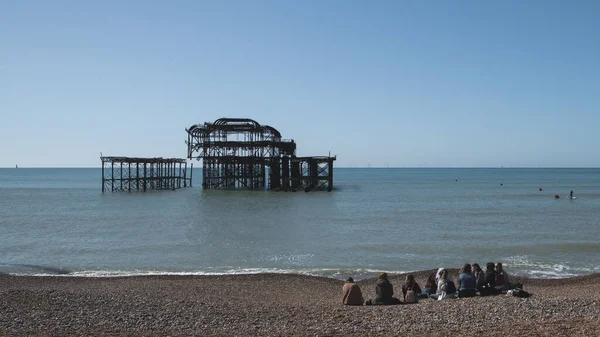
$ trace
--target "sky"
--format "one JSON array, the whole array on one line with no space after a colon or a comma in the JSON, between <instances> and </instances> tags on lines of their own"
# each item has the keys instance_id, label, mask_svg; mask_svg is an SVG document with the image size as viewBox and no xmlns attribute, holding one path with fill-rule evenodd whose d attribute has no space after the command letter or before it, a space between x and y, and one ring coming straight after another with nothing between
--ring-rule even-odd
<instances>
[{"instance_id":1,"label":"sky","mask_svg":"<svg viewBox=\"0 0 600 337\"><path fill-rule=\"evenodd\" d=\"M600 1L448 1L444 0L402 1L111 1L26 1L2 0L0 6L0 167L101 167L99 156L186 157L186 127L224 117L246 117L277 128L284 137L296 140L298 156L337 155L336 167L600 167Z\"/></svg>"}]
</instances>

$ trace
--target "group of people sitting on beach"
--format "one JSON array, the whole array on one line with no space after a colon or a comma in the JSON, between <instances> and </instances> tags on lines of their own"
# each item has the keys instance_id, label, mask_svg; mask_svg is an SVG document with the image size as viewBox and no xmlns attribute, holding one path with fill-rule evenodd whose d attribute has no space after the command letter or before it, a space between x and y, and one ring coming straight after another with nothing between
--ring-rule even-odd
<instances>
[{"instance_id":1,"label":"group of people sitting on beach","mask_svg":"<svg viewBox=\"0 0 600 337\"><path fill-rule=\"evenodd\" d=\"M393 286L388 279L388 274L384 272L379 275L376 286L376 297L366 302L359 287L350 276L343 287L343 304L348 305L389 305L407 303L417 303L420 298L428 298L440 300L455 298L496 295L503 293L521 286L509 282L508 274L504 270L501 263L488 262L484 272L477 263L463 265L457 279L458 288L453 281L449 279L447 269L439 268L436 273L431 273L427 279L422 290L413 275L407 275L405 283L401 286L402 300L394 296Z\"/></svg>"}]
</instances>

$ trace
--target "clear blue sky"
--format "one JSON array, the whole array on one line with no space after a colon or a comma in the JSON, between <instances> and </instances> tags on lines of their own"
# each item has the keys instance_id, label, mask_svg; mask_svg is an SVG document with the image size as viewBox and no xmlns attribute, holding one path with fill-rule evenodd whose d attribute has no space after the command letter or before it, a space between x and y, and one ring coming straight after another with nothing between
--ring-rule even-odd
<instances>
[{"instance_id":1,"label":"clear blue sky","mask_svg":"<svg viewBox=\"0 0 600 337\"><path fill-rule=\"evenodd\" d=\"M600 1L213 1L24 1L2 0L0 4L0 167L22 166L55 167L100 167L99 153L106 155L186 157L186 127L223 117L248 117L279 129L285 138L294 138L298 144L298 156L338 154L337 166L356 166L549 167L600 167Z\"/></svg>"}]
</instances>

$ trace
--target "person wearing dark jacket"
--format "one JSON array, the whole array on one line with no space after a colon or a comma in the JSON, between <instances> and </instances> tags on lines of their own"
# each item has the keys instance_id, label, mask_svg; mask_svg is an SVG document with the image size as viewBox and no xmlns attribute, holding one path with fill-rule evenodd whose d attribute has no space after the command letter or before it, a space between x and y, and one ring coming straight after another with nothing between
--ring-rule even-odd
<instances>
[{"instance_id":1,"label":"person wearing dark jacket","mask_svg":"<svg viewBox=\"0 0 600 337\"><path fill-rule=\"evenodd\" d=\"M497 262L495 272L496 270L496 289L500 289L500 293L502 291L507 291L512 288L511 287L508 277L508 275L504 269L503 268L502 263L498 263ZM498 281L500 280L501 282Z\"/></svg>"},{"instance_id":2,"label":"person wearing dark jacket","mask_svg":"<svg viewBox=\"0 0 600 337\"><path fill-rule=\"evenodd\" d=\"M406 281L402 286L402 291L404 299L405 302L406 300L406 295L408 288L412 288L416 296L422 292L420 287L416 281L415 280L413 275L407 275L406 280Z\"/></svg>"},{"instance_id":3,"label":"person wearing dark jacket","mask_svg":"<svg viewBox=\"0 0 600 337\"><path fill-rule=\"evenodd\" d=\"M493 262L488 262L486 265L485 278L484 285L482 289L480 291L480 295L492 295L497 294L496 290L495 289L495 283L496 275L495 266Z\"/></svg>"},{"instance_id":4,"label":"person wearing dark jacket","mask_svg":"<svg viewBox=\"0 0 600 337\"><path fill-rule=\"evenodd\" d=\"M485 289L485 274L484 272L477 263L474 263L470 266L472 266L472 271L474 275L476 278L476 283L477 291L481 293L482 289Z\"/></svg>"},{"instance_id":5,"label":"person wearing dark jacket","mask_svg":"<svg viewBox=\"0 0 600 337\"><path fill-rule=\"evenodd\" d=\"M376 296L375 300L373 304L382 305L399 304L400 302L398 299L393 297L394 292L393 291L393 285L389 282L387 273L381 273L377 282L376 287Z\"/></svg>"},{"instance_id":6,"label":"person wearing dark jacket","mask_svg":"<svg viewBox=\"0 0 600 337\"><path fill-rule=\"evenodd\" d=\"M435 279L436 273L431 273L433 274L430 274L424 286L424 288L421 293L421 295L427 295L425 296L419 296L422 297L427 297L433 294L437 294L437 284Z\"/></svg>"}]
</instances>

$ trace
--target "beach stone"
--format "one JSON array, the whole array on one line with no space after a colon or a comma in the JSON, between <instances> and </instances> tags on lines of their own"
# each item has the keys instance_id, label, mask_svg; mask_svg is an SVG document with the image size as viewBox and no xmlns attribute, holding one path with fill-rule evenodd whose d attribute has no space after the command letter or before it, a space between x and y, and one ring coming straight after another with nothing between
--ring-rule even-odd
<instances>
[{"instance_id":1,"label":"beach stone","mask_svg":"<svg viewBox=\"0 0 600 337\"><path fill-rule=\"evenodd\" d=\"M509 296L496 296L438 301L426 299L412 305L346 307L340 304L342 281L331 279L296 275L261 274L228 276L153 276L118 278L69 278L0 276L0 332L11 336L48 335L194 335L217 336L243 335L268 336L296 336L303 335L326 336L384 336L397 334L444 336L460 333L466 329L475 335L490 335L490 322L494 325L493 335L600 335L600 296L595 290L600 284L600 278L597 274L563 280L527 280L527 290L534 295L526 299ZM374 298L375 279L366 279L359 282L365 298ZM578 292L571 297L564 297L565 285L578 288ZM401 275L391 277L397 290L404 277ZM424 280L428 271L413 273Z\"/></svg>"}]
</instances>

